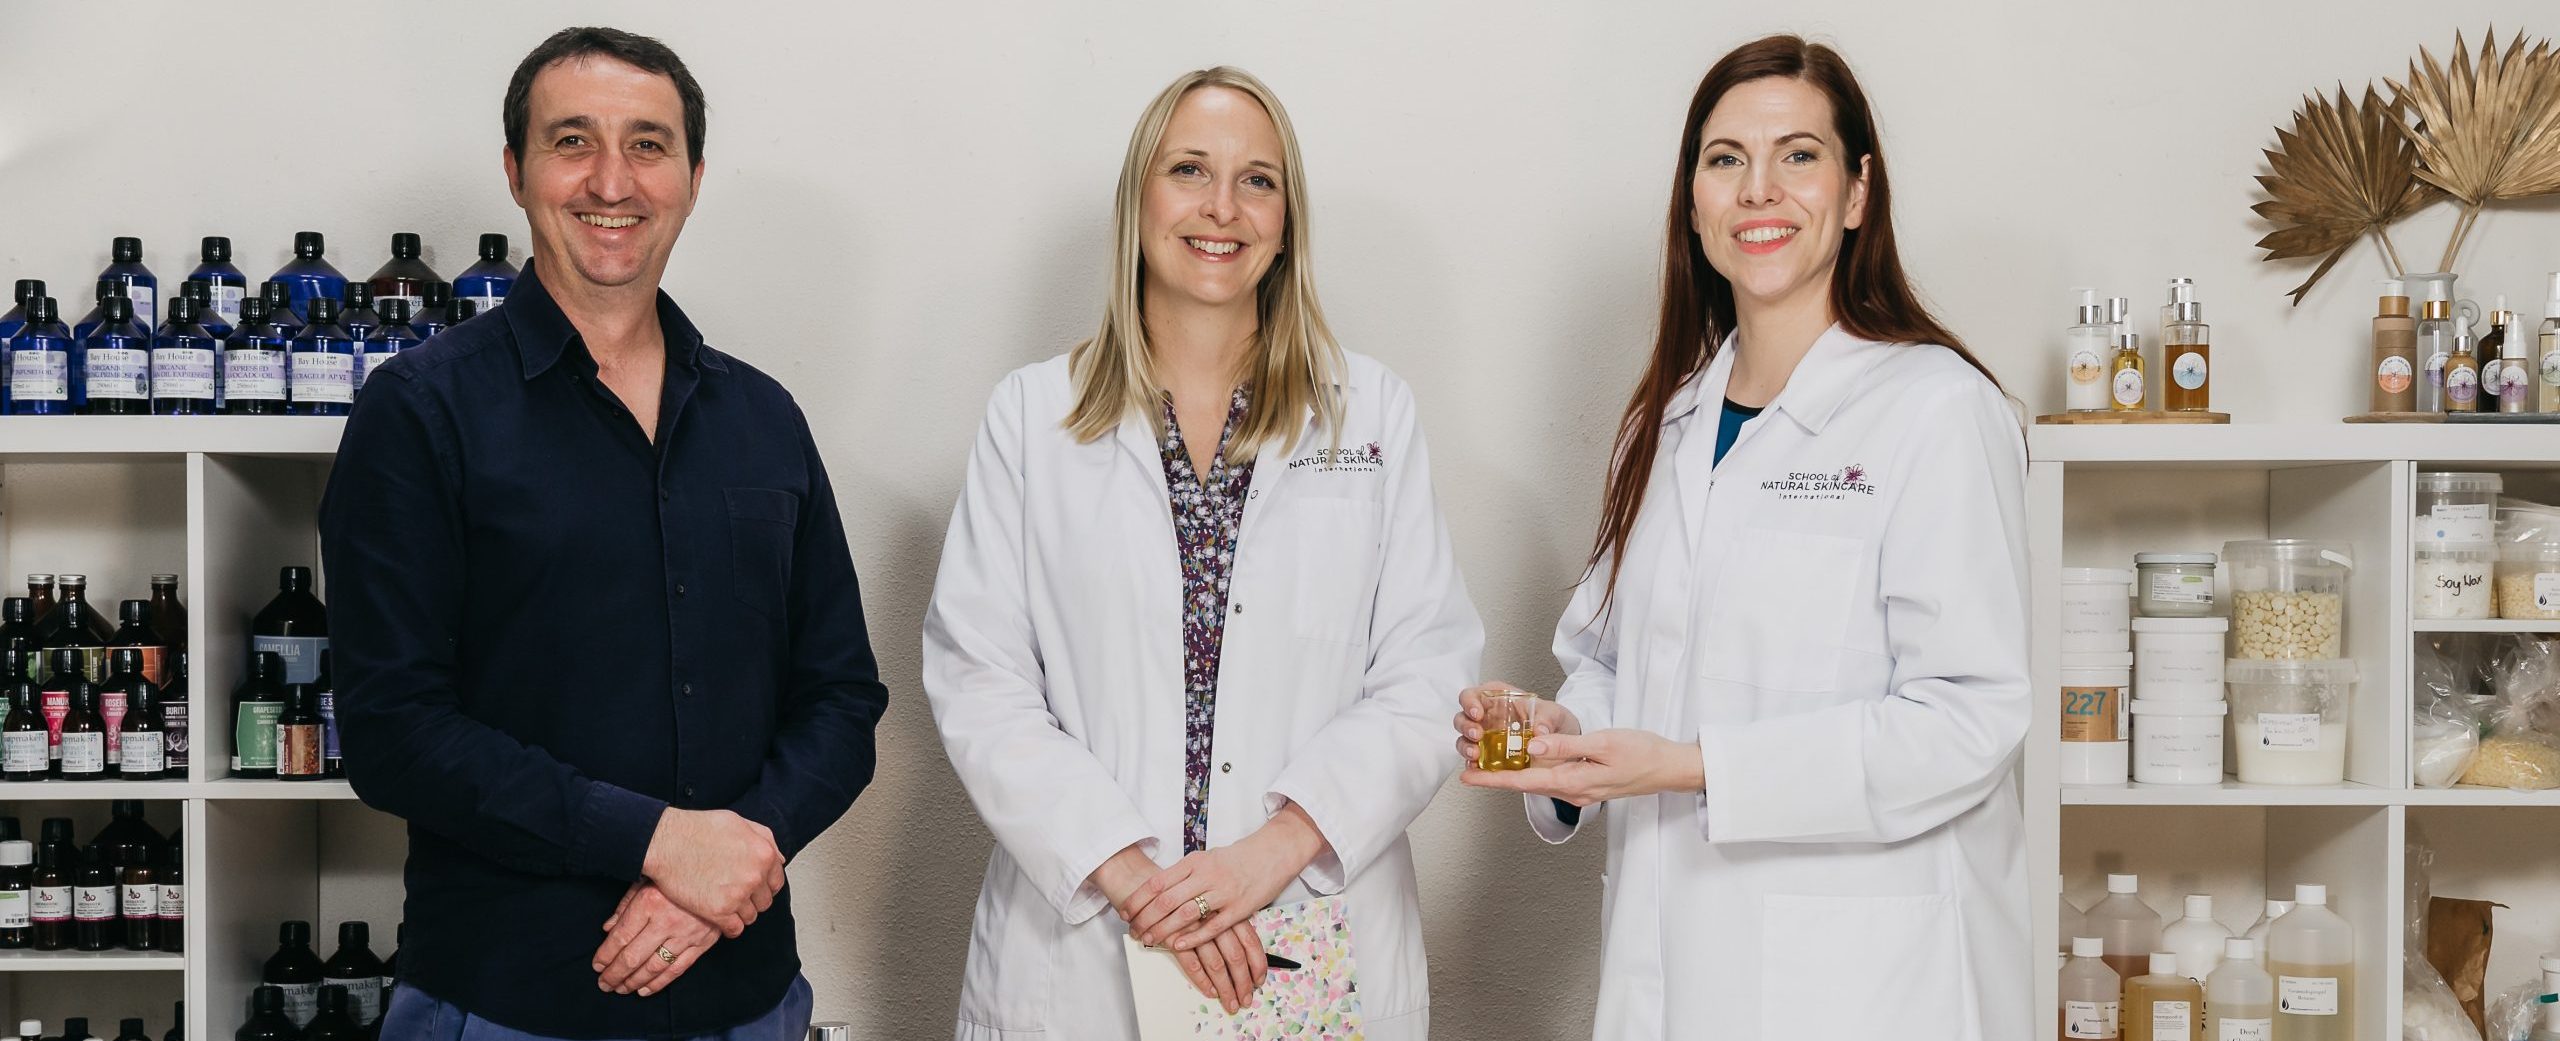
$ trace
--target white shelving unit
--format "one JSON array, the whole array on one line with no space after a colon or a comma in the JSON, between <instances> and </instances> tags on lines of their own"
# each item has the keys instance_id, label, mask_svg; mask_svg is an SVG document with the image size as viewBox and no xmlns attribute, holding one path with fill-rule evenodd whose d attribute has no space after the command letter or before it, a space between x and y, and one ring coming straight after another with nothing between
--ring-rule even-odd
<instances>
[{"instance_id":1,"label":"white shelving unit","mask_svg":"<svg viewBox=\"0 0 2560 1041\"><path fill-rule=\"evenodd\" d=\"M2328 789L2240 785L2067 787L2058 783L2059 703L2041 696L2023 764L2038 950L2058 947L2056 876L2081 907L2100 898L2106 872L2139 872L2146 902L2172 915L2187 892L2215 895L2217 916L2236 932L2253 923L2267 897L2288 898L2296 883L2327 883L2333 908L2355 924L2358 950L2358 1041L2396 1041L2401 1035L2406 843L2414 825L2436 850L2435 893L2502 901L2487 985L2493 993L2532 974L2536 955L2560 943L2560 792L2414 788L2409 779L2413 641L2434 633L2560 633L2560 622L2421 622L2410 618L2410 532L2417 472L2480 469L2506 474L2509 494L2539 499L2560 489L2560 426L2239 425L2144 427L2038 426L2030 434L2028 507L2034 591L2033 666L2040 692L2060 688L2059 575L2062 567L2129 567L2137 551L2219 551L2227 540L2276 537L2345 539L2355 548L2343 651L2360 665L2350 729L2348 784ZM2039 961L2039 1009L2055 1006L2057 956ZM2217 598L2228 604L2227 568Z\"/></svg>"},{"instance_id":2,"label":"white shelving unit","mask_svg":"<svg viewBox=\"0 0 2560 1041\"><path fill-rule=\"evenodd\" d=\"M0 814L17 815L31 834L43 817L72 816L82 842L106 822L109 799L143 799L156 829L184 831L189 908L184 953L0 951L0 1022L39 1017L56 1031L63 1016L89 1016L93 1032L107 1037L119 1017L144 1016L154 1037L166 1032L172 1002L186 1000L189 1039L227 1038L246 1015L246 999L285 919L312 921L315 951L327 958L342 920L369 921L376 955L391 954L400 906L405 833L397 821L363 807L344 783L228 780L234 689L244 672L250 618L274 594L278 567L319 564L315 513L344 424L324 417L0 417L0 588L16 591L29 571L86 573L93 602L112 612L116 600L143 596L152 572L178 572L189 618L191 765L188 778L161 782L0 783Z\"/></svg>"}]
</instances>

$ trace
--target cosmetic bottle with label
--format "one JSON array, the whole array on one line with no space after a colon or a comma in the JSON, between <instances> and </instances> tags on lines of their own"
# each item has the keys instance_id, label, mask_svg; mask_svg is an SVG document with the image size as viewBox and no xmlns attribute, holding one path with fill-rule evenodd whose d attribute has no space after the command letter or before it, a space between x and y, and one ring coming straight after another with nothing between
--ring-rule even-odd
<instances>
[{"instance_id":1,"label":"cosmetic bottle with label","mask_svg":"<svg viewBox=\"0 0 2560 1041\"><path fill-rule=\"evenodd\" d=\"M171 301L169 320L154 337L151 354L152 413L159 415L210 415L216 413L215 380L222 341L201 323L200 300L184 293Z\"/></svg>"},{"instance_id":2,"label":"cosmetic bottle with label","mask_svg":"<svg viewBox=\"0 0 2560 1041\"><path fill-rule=\"evenodd\" d=\"M311 300L309 320L293 340L288 360L290 414L310 416L344 416L354 393L354 372L358 349L356 341L337 322L340 304L337 299L321 298Z\"/></svg>"},{"instance_id":3,"label":"cosmetic bottle with label","mask_svg":"<svg viewBox=\"0 0 2560 1041\"><path fill-rule=\"evenodd\" d=\"M210 329L222 334L239 323L241 304L250 292L250 282L232 262L232 246L228 237L208 236L201 239L200 264L187 276L190 281L202 281L208 285L211 310L199 316Z\"/></svg>"},{"instance_id":4,"label":"cosmetic bottle with label","mask_svg":"<svg viewBox=\"0 0 2560 1041\"><path fill-rule=\"evenodd\" d=\"M101 271L100 280L115 282L123 294L131 301L133 317L147 327L159 319L157 279L143 262L143 243L137 237L117 237L111 241L111 264Z\"/></svg>"},{"instance_id":5,"label":"cosmetic bottle with label","mask_svg":"<svg viewBox=\"0 0 2560 1041\"><path fill-rule=\"evenodd\" d=\"M268 320L266 302L258 297L245 301L240 324L222 353L223 415L285 415L287 403L286 372L290 341L271 335L276 328Z\"/></svg>"},{"instance_id":6,"label":"cosmetic bottle with label","mask_svg":"<svg viewBox=\"0 0 2560 1041\"><path fill-rule=\"evenodd\" d=\"M234 748L230 763L232 776L247 779L272 779L276 777L277 757L275 724L285 708L281 676L285 666L281 658L273 652L252 652L249 672L235 692Z\"/></svg>"},{"instance_id":7,"label":"cosmetic bottle with label","mask_svg":"<svg viewBox=\"0 0 2560 1041\"><path fill-rule=\"evenodd\" d=\"M2166 377L2161 384L2163 409L2167 411L2184 412L2210 411L2210 328L2204 321L2201 303L2195 299L2193 281L2179 280L2170 286L2170 320L2163 327L2162 358Z\"/></svg>"},{"instance_id":8,"label":"cosmetic bottle with label","mask_svg":"<svg viewBox=\"0 0 2560 1041\"><path fill-rule=\"evenodd\" d=\"M2066 408L2074 412L2103 412L2109 410L2107 358L2112 349L2111 330L2094 288L2073 289L2078 298L2077 321L2066 332Z\"/></svg>"},{"instance_id":9,"label":"cosmetic bottle with label","mask_svg":"<svg viewBox=\"0 0 2560 1041\"><path fill-rule=\"evenodd\" d=\"M86 397L80 412L90 415L148 415L151 410L150 356L153 333L133 315L131 299L114 295L102 302L103 319L82 343L73 365L76 383L74 398Z\"/></svg>"},{"instance_id":10,"label":"cosmetic bottle with label","mask_svg":"<svg viewBox=\"0 0 2560 1041\"><path fill-rule=\"evenodd\" d=\"M421 344L455 323L451 308L451 287L443 283L432 283L425 288L423 299L412 308L412 328Z\"/></svg>"},{"instance_id":11,"label":"cosmetic bottle with label","mask_svg":"<svg viewBox=\"0 0 2560 1041\"><path fill-rule=\"evenodd\" d=\"M93 283L93 306L71 325L72 337L75 343L84 343L105 320L106 302L111 299L126 298L123 286L114 280L102 278Z\"/></svg>"},{"instance_id":12,"label":"cosmetic bottle with label","mask_svg":"<svg viewBox=\"0 0 2560 1041\"><path fill-rule=\"evenodd\" d=\"M313 573L309 566L287 566L279 570L278 593L252 619L253 651L277 653L282 666L281 685L309 684L317 678L320 667L320 653L329 647L326 606L312 593Z\"/></svg>"},{"instance_id":13,"label":"cosmetic bottle with label","mask_svg":"<svg viewBox=\"0 0 2560 1041\"><path fill-rule=\"evenodd\" d=\"M2501 411L2498 399L2504 347L2509 335L2512 312L2507 309L2504 294L2499 294L2487 317L2487 330L2475 341L2475 356L2480 384L2476 411L2488 413Z\"/></svg>"},{"instance_id":14,"label":"cosmetic bottle with label","mask_svg":"<svg viewBox=\"0 0 2560 1041\"><path fill-rule=\"evenodd\" d=\"M481 234L478 243L478 261L454 278L452 291L456 300L473 300L483 314L500 305L511 291L513 283L519 276L518 270L507 262L509 245L507 236L500 234Z\"/></svg>"},{"instance_id":15,"label":"cosmetic bottle with label","mask_svg":"<svg viewBox=\"0 0 2560 1041\"><path fill-rule=\"evenodd\" d=\"M2110 324L2114 331L2114 346L2109 362L2110 409L2117 412L2140 412L2148 410L2148 386L2145 365L2138 334L2134 332L2130 320L2130 302L2128 298L2116 297L2109 300L2108 309Z\"/></svg>"},{"instance_id":16,"label":"cosmetic bottle with label","mask_svg":"<svg viewBox=\"0 0 2560 1041\"><path fill-rule=\"evenodd\" d=\"M2417 323L2410 313L2410 302L2403 281L2383 280L2376 318L2372 320L2371 411L2381 413L2414 411L2416 407Z\"/></svg>"},{"instance_id":17,"label":"cosmetic bottle with label","mask_svg":"<svg viewBox=\"0 0 2560 1041\"><path fill-rule=\"evenodd\" d=\"M2443 389L2444 411L2450 414L2465 414L2479 411L2480 369L2474 349L2469 314L2458 314L2454 320L2454 339L2452 351L2443 367Z\"/></svg>"},{"instance_id":18,"label":"cosmetic bottle with label","mask_svg":"<svg viewBox=\"0 0 2560 1041\"><path fill-rule=\"evenodd\" d=\"M2539 391L2534 354L2534 335L2521 327L2518 314L2511 311L2501 311L2501 345L2497 358L2482 358L2487 375L2484 379L2484 393L2495 391L2498 412L2505 414L2528 414L2537 411Z\"/></svg>"},{"instance_id":19,"label":"cosmetic bottle with label","mask_svg":"<svg viewBox=\"0 0 2560 1041\"><path fill-rule=\"evenodd\" d=\"M2204 998L2202 985L2180 971L2177 954L2157 951L2148 957L2148 973L2126 981L2123 1007L2125 1041L2201 1041L2203 1034Z\"/></svg>"},{"instance_id":20,"label":"cosmetic bottle with label","mask_svg":"<svg viewBox=\"0 0 2560 1041\"><path fill-rule=\"evenodd\" d=\"M377 368L419 342L409 322L408 302L404 299L383 302L382 325L362 346L363 350L357 361L355 384L359 393Z\"/></svg>"},{"instance_id":21,"label":"cosmetic bottle with label","mask_svg":"<svg viewBox=\"0 0 2560 1041\"><path fill-rule=\"evenodd\" d=\"M2450 359L2454 344L2453 309L2448 278L2425 279L2428 293L2416 326L2417 352L2419 363L2416 410L2423 412L2444 412L2444 366Z\"/></svg>"},{"instance_id":22,"label":"cosmetic bottle with label","mask_svg":"<svg viewBox=\"0 0 2560 1041\"><path fill-rule=\"evenodd\" d=\"M2327 887L2319 885L2298 885L2295 909L2275 921L2268 934L2266 969L2276 979L2275 1038L2285 1041L2352 1041L2355 1037L2356 980L2353 929L2346 920L2327 907Z\"/></svg>"},{"instance_id":23,"label":"cosmetic bottle with label","mask_svg":"<svg viewBox=\"0 0 2560 1041\"><path fill-rule=\"evenodd\" d=\"M2102 939L2082 935L2069 940L2071 956L2059 973L2060 1025L2058 1036L2068 1041L2116 1041L2120 1036L2120 1003L2122 999L2122 979L2102 959Z\"/></svg>"},{"instance_id":24,"label":"cosmetic bottle with label","mask_svg":"<svg viewBox=\"0 0 2560 1041\"><path fill-rule=\"evenodd\" d=\"M30 279L20 279L15 282L12 299L14 306L8 311L0 314L0 350L5 350L8 340L17 334L27 323L27 310L30 303L46 295L46 285L42 280Z\"/></svg>"},{"instance_id":25,"label":"cosmetic bottle with label","mask_svg":"<svg viewBox=\"0 0 2560 1041\"><path fill-rule=\"evenodd\" d=\"M298 1028L308 1024L318 1011L318 995L324 979L324 965L311 948L311 927L309 922L296 920L282 923L279 928L279 949L265 964L262 979L264 984L281 988L283 995L284 1015Z\"/></svg>"},{"instance_id":26,"label":"cosmetic bottle with label","mask_svg":"<svg viewBox=\"0 0 2560 1041\"><path fill-rule=\"evenodd\" d=\"M2207 1012L2206 1041L2272 1041L2275 1006L2275 981L2261 964L2262 954L2255 941L2237 937L2227 940L2220 965L2212 971L2205 985Z\"/></svg>"},{"instance_id":27,"label":"cosmetic bottle with label","mask_svg":"<svg viewBox=\"0 0 2560 1041\"><path fill-rule=\"evenodd\" d=\"M260 298L266 302L267 325L283 331L282 337L289 341L307 323L293 301L293 285L280 280L271 280L260 285Z\"/></svg>"},{"instance_id":28,"label":"cosmetic bottle with label","mask_svg":"<svg viewBox=\"0 0 2560 1041\"><path fill-rule=\"evenodd\" d=\"M73 413L71 366L74 353L72 336L58 319L57 304L52 297L39 297L29 303L28 322L8 344L8 406L11 415L67 415Z\"/></svg>"},{"instance_id":29,"label":"cosmetic bottle with label","mask_svg":"<svg viewBox=\"0 0 2560 1041\"><path fill-rule=\"evenodd\" d=\"M377 304L397 298L410 300L413 314L423 306L424 290L427 285L441 281L441 277L421 259L422 247L420 236L415 233L403 232L392 235L390 258L369 278L374 299Z\"/></svg>"},{"instance_id":30,"label":"cosmetic bottle with label","mask_svg":"<svg viewBox=\"0 0 2560 1041\"><path fill-rule=\"evenodd\" d=\"M304 231L295 235L295 259L277 271L270 281L285 283L290 289L289 305L297 320L307 318L310 302L316 298L341 299L347 279L325 259L325 237L320 232Z\"/></svg>"}]
</instances>

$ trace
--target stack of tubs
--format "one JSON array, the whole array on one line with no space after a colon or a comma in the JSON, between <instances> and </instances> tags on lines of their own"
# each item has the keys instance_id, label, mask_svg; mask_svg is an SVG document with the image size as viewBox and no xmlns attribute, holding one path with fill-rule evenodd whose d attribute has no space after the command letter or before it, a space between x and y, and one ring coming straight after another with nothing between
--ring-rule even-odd
<instances>
[{"instance_id":1,"label":"stack of tubs","mask_svg":"<svg viewBox=\"0 0 2560 1041\"><path fill-rule=\"evenodd\" d=\"M2120 569L2064 568L2062 604L2062 748L2059 772L2063 783L2078 785L2122 784L2127 780L2130 758L2129 700L2133 665L2129 628L2134 572Z\"/></svg>"},{"instance_id":2,"label":"stack of tubs","mask_svg":"<svg viewBox=\"0 0 2560 1041\"><path fill-rule=\"evenodd\" d=\"M2133 639L2132 780L2143 784L2205 785L2221 783L2224 775L2224 642L2230 623L2214 613L2216 557L2209 553L2144 553L2136 556L2136 615L2129 625Z\"/></svg>"},{"instance_id":3,"label":"stack of tubs","mask_svg":"<svg viewBox=\"0 0 2560 1041\"><path fill-rule=\"evenodd\" d=\"M2334 785L2343 782L2353 690L2358 675L2354 662L2343 656L2344 603L2353 566L2350 544L2338 540L2273 539L2229 542L2225 547L2232 591L2232 658L2226 665L2238 780L2249 785Z\"/></svg>"}]
</instances>

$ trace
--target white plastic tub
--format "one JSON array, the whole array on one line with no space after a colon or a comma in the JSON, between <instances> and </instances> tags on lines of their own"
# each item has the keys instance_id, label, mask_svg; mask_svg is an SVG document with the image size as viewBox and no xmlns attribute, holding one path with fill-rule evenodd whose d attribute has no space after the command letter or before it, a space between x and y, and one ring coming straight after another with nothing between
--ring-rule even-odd
<instances>
[{"instance_id":1,"label":"white plastic tub","mask_svg":"<svg viewBox=\"0 0 2560 1041\"><path fill-rule=\"evenodd\" d=\"M2064 568L2063 572L2061 621L2063 654L2127 652L2134 572L2120 569L2088 568Z\"/></svg>"},{"instance_id":2,"label":"white plastic tub","mask_svg":"<svg viewBox=\"0 0 2560 1041\"><path fill-rule=\"evenodd\" d=\"M2130 776L2129 715L2132 656L2130 651L2111 654L2065 654L2061 671L2061 744L2060 769L2062 783L2076 785L2113 785L2126 783Z\"/></svg>"},{"instance_id":3,"label":"white plastic tub","mask_svg":"<svg viewBox=\"0 0 2560 1041\"><path fill-rule=\"evenodd\" d=\"M2164 618L2142 617L2131 620L2134 649L2133 693L2142 699L2159 702L2217 703L2224 700L2225 643L2229 622L2221 618Z\"/></svg>"},{"instance_id":4,"label":"white plastic tub","mask_svg":"<svg viewBox=\"0 0 2560 1041\"><path fill-rule=\"evenodd\" d=\"M2142 784L2203 785L2220 783L2224 776L2224 728L2228 705L2223 702L2161 702L2134 699L2130 709L2133 729L2132 780Z\"/></svg>"}]
</instances>

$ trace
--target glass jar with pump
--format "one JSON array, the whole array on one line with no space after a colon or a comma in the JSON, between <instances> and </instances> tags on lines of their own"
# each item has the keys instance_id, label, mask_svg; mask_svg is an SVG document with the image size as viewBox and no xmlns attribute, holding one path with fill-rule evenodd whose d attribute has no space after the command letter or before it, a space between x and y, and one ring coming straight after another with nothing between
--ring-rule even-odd
<instances>
[{"instance_id":1,"label":"glass jar with pump","mask_svg":"<svg viewBox=\"0 0 2560 1041\"><path fill-rule=\"evenodd\" d=\"M2163 325L2162 361L2167 377L2162 384L2162 403L2165 411L2182 412L2210 411L2210 331L2202 316L2201 304L2195 299L2193 282L2181 279L2170 286L2170 320Z\"/></svg>"},{"instance_id":2,"label":"glass jar with pump","mask_svg":"<svg viewBox=\"0 0 2560 1041\"><path fill-rule=\"evenodd\" d=\"M2117 412L2140 412L2148 410L2148 388L2144 362L2138 336L2133 330L2130 318L2130 300L2124 297L2113 297L2108 301L2108 318L2114 334L2114 347L2109 362L2110 409Z\"/></svg>"},{"instance_id":3,"label":"glass jar with pump","mask_svg":"<svg viewBox=\"0 0 2560 1041\"><path fill-rule=\"evenodd\" d=\"M2373 370L2370 410L2377 413L2408 412L2416 410L2417 323L2410 313L2410 301L2403 282L2396 280L2382 280L2377 316L2372 321Z\"/></svg>"},{"instance_id":4,"label":"glass jar with pump","mask_svg":"<svg viewBox=\"0 0 2560 1041\"><path fill-rule=\"evenodd\" d=\"M2111 349L2111 329L2094 288L2079 288L2072 291L2078 296L2077 322L2066 333L2067 379L2066 408L2074 412L2103 412L2109 410L2107 355Z\"/></svg>"},{"instance_id":5,"label":"glass jar with pump","mask_svg":"<svg viewBox=\"0 0 2560 1041\"><path fill-rule=\"evenodd\" d=\"M2456 277L2453 273L2405 274L2405 280L2423 287L2424 298L2416 328L2418 368L2416 412L2446 412L2444 396L2446 367L2453 353L2456 316L2467 317L2477 324L2479 317L2478 305L2457 299L2454 292Z\"/></svg>"}]
</instances>

